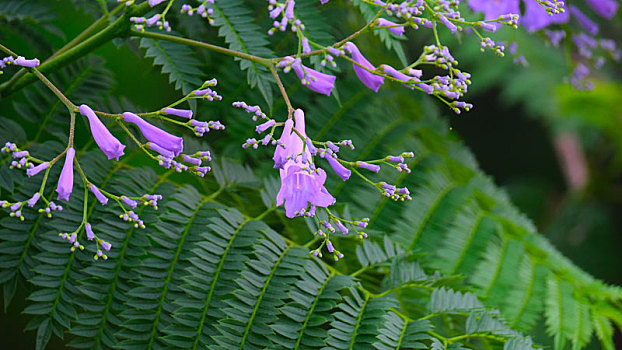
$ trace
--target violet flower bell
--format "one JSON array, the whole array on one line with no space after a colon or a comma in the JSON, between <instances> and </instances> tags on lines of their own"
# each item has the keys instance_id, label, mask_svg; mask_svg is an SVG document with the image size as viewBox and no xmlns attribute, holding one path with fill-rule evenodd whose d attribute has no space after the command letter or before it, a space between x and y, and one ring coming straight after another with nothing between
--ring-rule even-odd
<instances>
[{"instance_id":1,"label":"violet flower bell","mask_svg":"<svg viewBox=\"0 0 622 350\"><path fill-rule=\"evenodd\" d=\"M377 19L378 26L383 27L387 27L386 29L390 32L398 36L402 36L405 30L404 26L400 26L399 24L392 22L383 18L378 18L380 19Z\"/></svg>"},{"instance_id":2,"label":"violet flower bell","mask_svg":"<svg viewBox=\"0 0 622 350\"><path fill-rule=\"evenodd\" d=\"M73 163L75 156L75 149L71 147L67 150L65 158L65 162L60 175L56 191L58 194L58 199L68 201L73 189Z\"/></svg>"},{"instance_id":3,"label":"violet flower bell","mask_svg":"<svg viewBox=\"0 0 622 350\"><path fill-rule=\"evenodd\" d=\"M586 15L577 7L571 4L569 7L570 14L575 18L576 18L579 23L585 30L587 32L592 35L596 35L599 30L599 26Z\"/></svg>"},{"instance_id":4,"label":"violet flower bell","mask_svg":"<svg viewBox=\"0 0 622 350\"><path fill-rule=\"evenodd\" d=\"M344 49L350 53L353 60L358 64L353 64L353 68L356 74L359 79L364 84L370 89L376 92L378 91L380 87L384 82L384 77L372 73L369 71L373 71L376 69L361 53L357 46L353 42L349 42L344 45Z\"/></svg>"},{"instance_id":5,"label":"violet flower bell","mask_svg":"<svg viewBox=\"0 0 622 350\"><path fill-rule=\"evenodd\" d=\"M292 119L288 119L285 123L281 136L277 142L275 152L273 158L274 163L274 168L280 168L282 169L287 161L288 152L286 144L289 144L289 140L291 136L292 129L294 125L294 121Z\"/></svg>"},{"instance_id":6,"label":"violet flower bell","mask_svg":"<svg viewBox=\"0 0 622 350\"><path fill-rule=\"evenodd\" d=\"M114 159L118 161L120 157L124 155L124 151L125 145L121 144L119 140L114 137L100 120L89 106L83 104L79 108L80 114L88 118L92 135L95 141L102 151L105 153L109 160Z\"/></svg>"},{"instance_id":7,"label":"violet flower bell","mask_svg":"<svg viewBox=\"0 0 622 350\"><path fill-rule=\"evenodd\" d=\"M336 76L325 74L315 70L307 67L302 64L300 59L295 59L292 64L292 68L295 72L297 76L301 81L301 83L313 91L329 96L334 88L335 84Z\"/></svg>"},{"instance_id":8,"label":"violet flower bell","mask_svg":"<svg viewBox=\"0 0 622 350\"><path fill-rule=\"evenodd\" d=\"M324 157L328 162L337 175L344 181L346 181L350 178L351 174L351 170L350 170L346 168L341 164L337 158L337 155L332 152L329 151Z\"/></svg>"},{"instance_id":9,"label":"violet flower bell","mask_svg":"<svg viewBox=\"0 0 622 350\"><path fill-rule=\"evenodd\" d=\"M47 169L49 167L50 163L48 162L44 162L32 168L27 169L26 172L28 177L32 177L32 176L36 175L42 171Z\"/></svg>"},{"instance_id":10,"label":"violet flower bell","mask_svg":"<svg viewBox=\"0 0 622 350\"><path fill-rule=\"evenodd\" d=\"M604 18L611 20L615 15L617 11L618 7L618 3L614 0L586 0L589 6L599 15Z\"/></svg>"},{"instance_id":11,"label":"violet flower bell","mask_svg":"<svg viewBox=\"0 0 622 350\"><path fill-rule=\"evenodd\" d=\"M128 122L133 123L138 126L144 137L149 141L171 152L177 157L183 150L183 138L171 134L150 124L135 114L126 111L123 115L123 119Z\"/></svg>"},{"instance_id":12,"label":"violet flower bell","mask_svg":"<svg viewBox=\"0 0 622 350\"><path fill-rule=\"evenodd\" d=\"M181 117L188 119L192 119L193 115L193 111L191 110L180 109L168 107L167 107L162 110L166 115L173 115Z\"/></svg>"},{"instance_id":13,"label":"violet flower bell","mask_svg":"<svg viewBox=\"0 0 622 350\"><path fill-rule=\"evenodd\" d=\"M287 160L280 171L281 179L281 187L277 196L277 206L284 204L287 217L292 218L299 215L310 205L315 206L326 207L335 203L335 198L327 192L324 186L326 178L326 172L322 169L313 167L312 158L308 149L304 149L304 143L301 137L295 133L291 133L291 126L290 132L287 138L280 137L285 141L285 157ZM306 137L305 130L304 111L297 109L294 115L296 121L295 129L302 137Z\"/></svg>"}]
</instances>

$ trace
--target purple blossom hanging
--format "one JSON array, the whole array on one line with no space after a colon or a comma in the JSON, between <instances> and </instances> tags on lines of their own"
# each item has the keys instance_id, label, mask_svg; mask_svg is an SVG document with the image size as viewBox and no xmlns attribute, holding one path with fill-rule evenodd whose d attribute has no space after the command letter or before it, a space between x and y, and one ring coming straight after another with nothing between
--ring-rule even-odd
<instances>
[{"instance_id":1,"label":"purple blossom hanging","mask_svg":"<svg viewBox=\"0 0 622 350\"><path fill-rule=\"evenodd\" d=\"M65 162L60 175L56 191L58 194L58 199L68 201L73 189L73 163L75 155L75 148L71 147L67 149L65 158Z\"/></svg>"},{"instance_id":2,"label":"purple blossom hanging","mask_svg":"<svg viewBox=\"0 0 622 350\"><path fill-rule=\"evenodd\" d=\"M329 96L334 88L336 76L325 74L315 70L307 67L302 64L300 59L296 59L292 64L292 68L295 72L297 76L305 86L307 86L310 90Z\"/></svg>"},{"instance_id":3,"label":"purple blossom hanging","mask_svg":"<svg viewBox=\"0 0 622 350\"><path fill-rule=\"evenodd\" d=\"M135 114L126 111L123 115L123 119L128 122L133 123L138 126L142 134L147 140L171 152L177 157L183 150L183 139L158 128L148 123Z\"/></svg>"},{"instance_id":4,"label":"purple blossom hanging","mask_svg":"<svg viewBox=\"0 0 622 350\"><path fill-rule=\"evenodd\" d=\"M358 64L353 64L353 68L355 72L359 79L364 84L370 89L376 92L378 91L380 87L384 82L384 77L379 76L370 72L369 70L373 71L376 69L361 53L357 46L351 42L345 43L344 49L350 53L353 60ZM368 69L365 69L360 66L362 66Z\"/></svg>"},{"instance_id":5,"label":"purple blossom hanging","mask_svg":"<svg viewBox=\"0 0 622 350\"><path fill-rule=\"evenodd\" d=\"M285 138L281 137L286 147L284 156L287 160L280 171L281 181L281 187L277 197L277 206L285 204L286 216L292 218L300 215L310 204L315 206L326 207L334 204L335 198L323 187L326 179L326 172L322 169L312 167L312 160L309 149L304 147L304 143L300 136L306 137L305 128L304 112L298 108L294 114L296 122L295 128L301 136L295 133L291 133Z\"/></svg>"},{"instance_id":6,"label":"purple blossom hanging","mask_svg":"<svg viewBox=\"0 0 622 350\"><path fill-rule=\"evenodd\" d=\"M282 134L277 142L275 152L273 158L274 163L274 168L283 168L287 160L288 152L286 145L290 143L289 141L294 123L293 119L288 119L285 123Z\"/></svg>"},{"instance_id":7,"label":"purple blossom hanging","mask_svg":"<svg viewBox=\"0 0 622 350\"><path fill-rule=\"evenodd\" d=\"M118 161L120 157L124 155L124 149L126 146L120 143L119 140L114 137L100 120L89 106L83 104L79 108L80 114L88 118L92 135L95 141L102 151L105 153L109 160L114 159Z\"/></svg>"},{"instance_id":8,"label":"purple blossom hanging","mask_svg":"<svg viewBox=\"0 0 622 350\"><path fill-rule=\"evenodd\" d=\"M392 33L398 36L402 36L403 35L405 30L403 26L398 26L398 24L390 21L383 18L379 18L377 21L378 25L382 27L388 27L387 30Z\"/></svg>"}]
</instances>

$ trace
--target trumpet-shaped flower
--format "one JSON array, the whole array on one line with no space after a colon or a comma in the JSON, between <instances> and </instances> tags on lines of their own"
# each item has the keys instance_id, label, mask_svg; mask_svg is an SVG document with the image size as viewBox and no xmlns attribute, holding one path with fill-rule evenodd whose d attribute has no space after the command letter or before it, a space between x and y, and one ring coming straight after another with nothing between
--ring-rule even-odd
<instances>
[{"instance_id":1,"label":"trumpet-shaped flower","mask_svg":"<svg viewBox=\"0 0 622 350\"><path fill-rule=\"evenodd\" d=\"M608 19L612 19L615 15L617 11L618 7L618 3L613 0L585 0L593 10L602 17Z\"/></svg>"},{"instance_id":2,"label":"trumpet-shaped flower","mask_svg":"<svg viewBox=\"0 0 622 350\"><path fill-rule=\"evenodd\" d=\"M329 96L334 88L336 76L325 74L310 68L303 65L302 64L300 59L295 59L292 64L292 68L295 72L297 76L301 81L303 85L307 86L310 90Z\"/></svg>"},{"instance_id":3,"label":"trumpet-shaped flower","mask_svg":"<svg viewBox=\"0 0 622 350\"><path fill-rule=\"evenodd\" d=\"M171 152L177 157L183 150L183 140L182 138L171 134L148 123L135 114L126 111L123 115L123 119L128 122L133 123L138 126L144 137L149 141Z\"/></svg>"},{"instance_id":4,"label":"trumpet-shaped flower","mask_svg":"<svg viewBox=\"0 0 622 350\"><path fill-rule=\"evenodd\" d=\"M286 211L286 216L292 218L301 214L310 205L315 206L326 207L334 204L335 198L327 192L324 186L326 178L326 172L322 169L313 167L312 158L309 149L304 147L304 143L302 138L306 138L305 127L304 112L298 108L294 115L296 121L295 125L295 129L298 133L291 133L291 125L290 128L290 133L286 135L284 129L284 134L281 138L286 146L284 155L287 160L280 171L281 179L281 187L277 197L277 207L284 204Z\"/></svg>"},{"instance_id":5,"label":"trumpet-shaped flower","mask_svg":"<svg viewBox=\"0 0 622 350\"><path fill-rule=\"evenodd\" d=\"M343 181L347 181L351 175L351 171L343 166L338 160L336 154L329 152L324 157L328 162L335 172Z\"/></svg>"},{"instance_id":6,"label":"trumpet-shaped flower","mask_svg":"<svg viewBox=\"0 0 622 350\"><path fill-rule=\"evenodd\" d=\"M44 162L32 168L27 169L27 171L26 172L28 177L30 177L36 175L42 171L48 168L50 164L49 162Z\"/></svg>"},{"instance_id":7,"label":"trumpet-shaped flower","mask_svg":"<svg viewBox=\"0 0 622 350\"><path fill-rule=\"evenodd\" d=\"M404 32L405 31L404 26L400 26L399 24L392 22L383 18L378 18L377 21L378 25L382 27L387 27L386 29L390 32L398 36L402 36Z\"/></svg>"},{"instance_id":8,"label":"trumpet-shaped flower","mask_svg":"<svg viewBox=\"0 0 622 350\"><path fill-rule=\"evenodd\" d=\"M68 201L73 189L73 163L75 155L75 149L71 147L66 152L65 162L60 175L56 191L58 194L58 199Z\"/></svg>"},{"instance_id":9,"label":"trumpet-shaped flower","mask_svg":"<svg viewBox=\"0 0 622 350\"><path fill-rule=\"evenodd\" d=\"M369 71L375 71L375 68L361 53L357 46L351 42L345 43L344 49L350 53L353 60L358 64L353 64L353 68L356 74L359 79L364 84L370 89L376 92L378 91L380 87L384 82L384 77L374 74Z\"/></svg>"},{"instance_id":10,"label":"trumpet-shaped flower","mask_svg":"<svg viewBox=\"0 0 622 350\"><path fill-rule=\"evenodd\" d=\"M585 30L587 32L592 35L596 35L599 30L599 26L587 16L577 7L573 5L570 5L569 8L571 14L580 24Z\"/></svg>"},{"instance_id":11,"label":"trumpet-shaped flower","mask_svg":"<svg viewBox=\"0 0 622 350\"><path fill-rule=\"evenodd\" d=\"M274 163L274 168L280 168L282 169L287 161L288 154L287 145L291 136L292 129L294 125L294 121L292 119L288 119L285 123L282 134L277 143L275 151L273 158Z\"/></svg>"},{"instance_id":12,"label":"trumpet-shaped flower","mask_svg":"<svg viewBox=\"0 0 622 350\"><path fill-rule=\"evenodd\" d=\"M121 144L119 140L114 137L100 120L89 106L83 104L79 108L80 113L84 116L88 118L92 135L95 141L102 151L105 153L109 160L114 159L118 161L120 157L124 155L124 151L125 145Z\"/></svg>"}]
</instances>

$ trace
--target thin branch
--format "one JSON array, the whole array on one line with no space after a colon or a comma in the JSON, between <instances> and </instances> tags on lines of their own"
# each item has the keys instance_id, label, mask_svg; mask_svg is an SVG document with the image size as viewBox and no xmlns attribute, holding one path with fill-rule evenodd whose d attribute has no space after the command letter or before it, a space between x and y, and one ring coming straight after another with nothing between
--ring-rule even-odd
<instances>
[{"instance_id":1,"label":"thin branch","mask_svg":"<svg viewBox=\"0 0 622 350\"><path fill-rule=\"evenodd\" d=\"M294 110L288 96L284 86L281 81L277 71L276 70L275 66L271 64L269 67L270 71L274 77L282 95L287 106L288 112L288 119L292 119L292 117Z\"/></svg>"},{"instance_id":2,"label":"thin branch","mask_svg":"<svg viewBox=\"0 0 622 350\"><path fill-rule=\"evenodd\" d=\"M163 40L180 43L185 45L208 49L208 50L215 51L227 55L240 58L258 63L266 67L271 66L271 60L269 59L237 51L211 44L199 41L167 34L133 30L131 30L131 35L137 37L143 37L153 39Z\"/></svg>"}]
</instances>

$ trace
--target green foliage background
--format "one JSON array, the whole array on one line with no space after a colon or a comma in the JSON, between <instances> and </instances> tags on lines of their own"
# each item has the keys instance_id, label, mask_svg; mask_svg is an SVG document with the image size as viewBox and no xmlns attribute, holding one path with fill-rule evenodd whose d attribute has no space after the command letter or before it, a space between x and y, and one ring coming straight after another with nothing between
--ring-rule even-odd
<instances>
[{"instance_id":1,"label":"green foliage background","mask_svg":"<svg viewBox=\"0 0 622 350\"><path fill-rule=\"evenodd\" d=\"M310 222L286 219L273 202L279 183L266 150L248 151L239 147L254 128L249 118L230 106L236 100L260 105L275 116L284 116L285 108L266 71L251 64L174 43L119 38L48 76L75 103L85 103L110 112L154 110L175 100L207 79L217 77L222 101L192 105L202 120L219 119L228 126L226 132L198 139L186 134L186 147L191 150L210 148L217 156L213 176L204 180L168 172L130 150L121 162L108 162L93 145L83 122L78 124L79 158L89 177L104 188L125 194L159 193L165 196L158 211L147 209L140 213L148 229L136 230L116 218L115 208L89 204L89 222L114 245L108 261L92 262L92 252L71 252L56 234L73 229L81 219L83 189L78 186L65 210L50 221L34 211L25 212L28 220L22 223L4 215L0 220L0 275L6 324L2 342L12 347L145 348L240 348L437 349L482 348L529 349L533 347L578 348L589 346L613 349L614 326L622 326L622 290L592 277L563 256L480 168L474 156L449 127L450 122L467 137L487 138L480 130L470 131L466 124L477 118L477 110L459 119L427 97L388 83L377 95L364 88L345 64L338 74L336 97L318 96L301 87L293 74L282 76L295 106L306 109L309 135L315 139L352 139L357 149L346 154L349 159L366 159L411 149L415 153L409 177L386 171L392 182L410 187L414 200L397 204L382 198L359 180L342 183L330 175L326 186L339 200L338 210L354 217L371 217L370 238L362 243L343 238L336 242L346 258L336 263L309 258ZM517 84L502 79L518 69L510 61L473 52L474 42L455 43L454 55L474 73L474 98L487 108L486 88L502 86L503 102L489 113L509 113L507 100L535 117L544 116L538 129L584 131L588 151L595 152L604 146L587 142L603 134L614 160L594 167L616 165L621 136L614 130L615 108L620 86L605 82L594 94L580 95L559 85L565 70L551 71L546 63L564 62L554 50L542 51L539 42L520 34L501 32L501 36L519 41L534 58L532 74L523 74ZM99 7L88 1L4 1L0 1L0 41L24 56L47 57L100 15ZM293 35L264 35L269 25L264 2L237 1L218 2L213 29L199 18L171 15L172 27L185 36L262 56L285 54L297 44ZM34 84L0 102L0 141L13 140L44 159L59 153L66 139L68 114L43 85ZM359 27L370 14L364 5L336 2L320 8L315 0L299 0L296 7L314 40L327 44ZM568 218L590 206L595 208L587 223L607 216L599 193L615 185L615 166L607 178L597 177L587 193L568 195L546 226L531 212L537 223L564 236ZM358 42L368 57L397 66L402 59L416 57L430 34L423 31L405 43L382 31L380 37L368 34ZM0 170L0 198L24 200L38 188L37 181L9 168L4 158ZM535 96L529 86L537 86L546 70L550 98ZM555 191L537 191L531 196L539 199ZM589 103L604 110L596 119ZM23 327L32 331L16 338ZM609 274L611 280L620 282L618 274ZM514 198L531 203L525 195ZM545 132L539 142L548 143Z\"/></svg>"}]
</instances>

